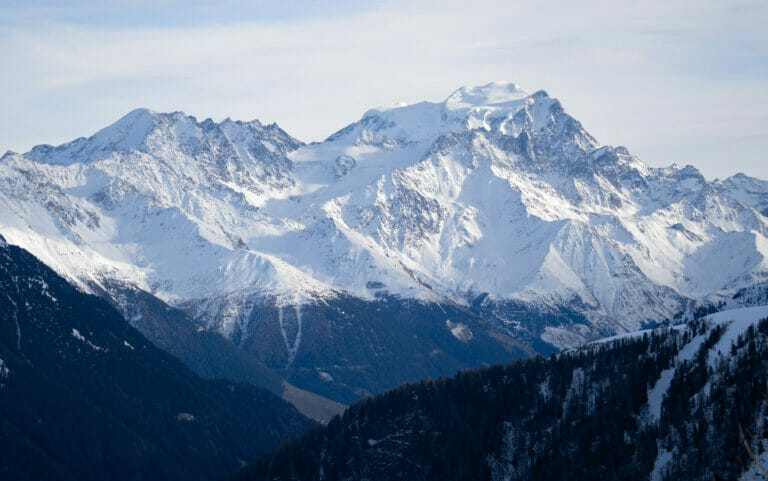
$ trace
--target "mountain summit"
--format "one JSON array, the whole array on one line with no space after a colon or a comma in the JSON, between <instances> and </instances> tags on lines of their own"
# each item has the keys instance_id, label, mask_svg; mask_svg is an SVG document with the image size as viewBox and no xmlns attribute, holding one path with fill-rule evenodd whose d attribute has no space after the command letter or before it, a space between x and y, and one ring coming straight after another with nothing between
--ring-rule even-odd
<instances>
[{"instance_id":1,"label":"mountain summit","mask_svg":"<svg viewBox=\"0 0 768 481\"><path fill-rule=\"evenodd\" d=\"M190 314L205 328L219 332L255 352L277 368L304 369L318 380L318 369L340 383L326 368L353 364L351 357L318 360L314 355L340 339L332 323L322 332L312 331L328 320L365 331L371 340L357 361L368 367L378 342L367 319L347 318L349 304L374 306L357 312L385 312L393 303L458 309L454 317L440 320L440 328L465 349L487 332L531 348L574 346L601 335L626 331L669 318L700 299L716 300L768 277L768 182L741 175L710 183L693 167L651 168L622 147L601 146L557 101L541 91L531 94L508 82L456 90L443 102L374 109L323 142L306 146L272 123L198 120L180 113L163 114L139 109L92 136L56 147L41 146L24 155L8 153L0 161L0 233L87 290L114 293L114 285L147 291ZM434 338L427 353L438 350L460 364L469 361Z\"/></svg>"}]
</instances>

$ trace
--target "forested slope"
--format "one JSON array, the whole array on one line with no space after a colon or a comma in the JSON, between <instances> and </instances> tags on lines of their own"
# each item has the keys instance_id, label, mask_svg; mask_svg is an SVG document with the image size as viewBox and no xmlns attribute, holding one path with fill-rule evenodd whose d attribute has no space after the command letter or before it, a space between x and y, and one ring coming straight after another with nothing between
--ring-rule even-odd
<instances>
[{"instance_id":1,"label":"forested slope","mask_svg":"<svg viewBox=\"0 0 768 481\"><path fill-rule=\"evenodd\" d=\"M739 425L749 430L755 443L767 433L754 422L762 412L768 369L768 319L768 310L764 307L723 312L685 325L621 337L547 358L539 357L479 370L461 372L454 377L410 384L355 404L326 427L316 427L240 473L239 480L358 480L362 479L457 480L495 479L502 480L668 479L673 480L737 479L750 460L739 436Z\"/></svg>"}]
</instances>

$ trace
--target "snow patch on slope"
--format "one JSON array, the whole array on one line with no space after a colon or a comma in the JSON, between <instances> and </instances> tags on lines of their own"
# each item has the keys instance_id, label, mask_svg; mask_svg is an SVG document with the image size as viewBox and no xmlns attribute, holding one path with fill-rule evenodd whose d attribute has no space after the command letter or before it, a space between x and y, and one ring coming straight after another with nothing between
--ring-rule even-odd
<instances>
[{"instance_id":1,"label":"snow patch on slope","mask_svg":"<svg viewBox=\"0 0 768 481\"><path fill-rule=\"evenodd\" d=\"M94 344L82 335L78 329L73 328L71 333L74 338L86 344L92 349L96 351L107 351L106 349L101 347Z\"/></svg>"}]
</instances>

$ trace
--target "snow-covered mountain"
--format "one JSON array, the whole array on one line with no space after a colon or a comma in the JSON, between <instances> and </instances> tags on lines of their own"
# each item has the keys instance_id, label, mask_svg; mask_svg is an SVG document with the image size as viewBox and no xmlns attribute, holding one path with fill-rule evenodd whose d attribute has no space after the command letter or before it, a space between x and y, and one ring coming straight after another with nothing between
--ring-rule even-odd
<instances>
[{"instance_id":1,"label":"snow-covered mountain","mask_svg":"<svg viewBox=\"0 0 768 481\"><path fill-rule=\"evenodd\" d=\"M20 245L86 290L114 290L114 284L145 290L193 315L201 325L244 343L269 320L282 338L283 364L290 366L302 347L309 308L341 298L372 302L383 299L417 300L424 305L451 305L472 310L511 337L567 347L601 335L637 329L645 323L667 319L698 299L716 300L768 278L768 182L741 175L710 183L693 167L651 168L622 147L603 146L543 90L531 94L510 83L493 83L455 91L443 102L374 109L323 142L305 145L276 126L253 122L197 120L180 112L165 114L139 109L92 136L56 147L40 146L25 154L8 153L0 159L0 233L11 243ZM444 327L460 340L472 336L449 320Z\"/></svg>"}]
</instances>

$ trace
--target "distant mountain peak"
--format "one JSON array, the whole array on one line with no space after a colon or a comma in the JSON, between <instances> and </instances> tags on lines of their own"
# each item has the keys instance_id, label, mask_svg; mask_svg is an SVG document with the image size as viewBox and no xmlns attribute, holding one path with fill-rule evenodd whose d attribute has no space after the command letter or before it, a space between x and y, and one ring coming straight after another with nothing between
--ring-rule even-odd
<instances>
[{"instance_id":1,"label":"distant mountain peak","mask_svg":"<svg viewBox=\"0 0 768 481\"><path fill-rule=\"evenodd\" d=\"M551 119L562 117L570 119L556 99L550 99L545 91L540 90L532 94L511 82L493 82L480 86L459 88L441 102L426 102L379 107L368 110L360 120L331 135L328 140L333 141L352 136L356 142L392 147L396 145L404 146L414 142L433 142L439 136L451 133L458 133L479 129L489 131L498 131L505 135L517 135L526 130L534 131L543 128ZM597 144L589 137L588 142Z\"/></svg>"},{"instance_id":2,"label":"distant mountain peak","mask_svg":"<svg viewBox=\"0 0 768 481\"><path fill-rule=\"evenodd\" d=\"M134 148L138 148L147 136L155 127L160 114L145 108L139 108L130 112L111 125L97 132L91 139L96 142L108 147L112 146L123 149ZM181 112L169 115L177 116L185 115Z\"/></svg>"},{"instance_id":3,"label":"distant mountain peak","mask_svg":"<svg viewBox=\"0 0 768 481\"><path fill-rule=\"evenodd\" d=\"M223 141L229 143L228 138L261 137L269 137L276 141L268 145L284 154L303 144L299 141L291 137L274 122L265 127L259 120L245 121L235 121L229 118L219 123L209 118L200 122L193 116L188 115L181 111L165 113L137 107L113 123L87 138L83 137L58 146L44 145L37 146L23 156L33 160L50 164L67 165L103 160L116 154L137 151L149 153L159 150L167 150L181 154L186 150L193 150Z\"/></svg>"},{"instance_id":4,"label":"distant mountain peak","mask_svg":"<svg viewBox=\"0 0 768 481\"><path fill-rule=\"evenodd\" d=\"M466 109L474 107L504 106L512 102L517 102L530 96L530 93L511 82L492 82L485 85L474 87L463 86L455 91L446 99L444 103L449 110L460 109Z\"/></svg>"}]
</instances>

